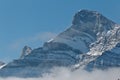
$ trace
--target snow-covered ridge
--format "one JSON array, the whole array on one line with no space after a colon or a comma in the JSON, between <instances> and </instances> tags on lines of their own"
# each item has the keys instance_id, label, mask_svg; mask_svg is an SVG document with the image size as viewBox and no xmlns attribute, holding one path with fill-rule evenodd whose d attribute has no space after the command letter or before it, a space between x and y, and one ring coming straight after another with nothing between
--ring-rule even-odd
<instances>
[{"instance_id":1,"label":"snow-covered ridge","mask_svg":"<svg viewBox=\"0 0 120 80\"><path fill-rule=\"evenodd\" d=\"M97 56L98 55L102 55L103 52L113 49L119 42L120 44L120 36L119 38L120 32L120 26L118 25L116 25L113 30L106 31L108 32L99 38L98 39L94 44L93 42L93 45L89 52L86 54L91 55Z\"/></svg>"}]
</instances>

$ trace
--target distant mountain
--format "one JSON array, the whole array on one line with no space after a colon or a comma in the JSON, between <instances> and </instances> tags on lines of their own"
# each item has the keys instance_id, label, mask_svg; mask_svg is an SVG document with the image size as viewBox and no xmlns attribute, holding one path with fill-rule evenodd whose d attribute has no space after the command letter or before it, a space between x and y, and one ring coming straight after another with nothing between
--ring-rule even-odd
<instances>
[{"instance_id":1,"label":"distant mountain","mask_svg":"<svg viewBox=\"0 0 120 80\"><path fill-rule=\"evenodd\" d=\"M72 69L82 68L86 70L101 69L106 69L114 67L120 67L120 26L114 22L108 19L101 14L96 11L82 10L78 12L77 12L73 18L72 24L70 28L61 33L53 39L52 39L49 41L44 43L43 47L38 48L33 50L29 47L25 46L23 49L22 54L20 59L16 60L13 61L9 63L1 69L0 70L0 76L3 77L15 76L18 77L36 77L40 76L44 73L49 73L51 68L56 67L68 67Z\"/></svg>"},{"instance_id":2,"label":"distant mountain","mask_svg":"<svg viewBox=\"0 0 120 80\"><path fill-rule=\"evenodd\" d=\"M30 54L32 50L30 47L26 46L25 45L22 51L21 57L19 58L23 59L25 56Z\"/></svg>"}]
</instances>

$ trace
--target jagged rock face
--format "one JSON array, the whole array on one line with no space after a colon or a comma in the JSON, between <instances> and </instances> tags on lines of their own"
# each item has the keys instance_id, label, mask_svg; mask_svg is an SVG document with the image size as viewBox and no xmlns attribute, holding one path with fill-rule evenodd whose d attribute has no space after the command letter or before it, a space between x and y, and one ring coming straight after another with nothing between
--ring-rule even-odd
<instances>
[{"instance_id":1,"label":"jagged rock face","mask_svg":"<svg viewBox=\"0 0 120 80\"><path fill-rule=\"evenodd\" d=\"M120 67L120 43L118 43L113 49L103 52L101 56L100 56L94 60L88 63L85 68L88 70L92 71L94 69L104 69L102 70L115 67Z\"/></svg>"},{"instance_id":2,"label":"jagged rock face","mask_svg":"<svg viewBox=\"0 0 120 80\"><path fill-rule=\"evenodd\" d=\"M120 32L120 26L118 25L116 25L114 29L110 30L100 38L94 43L91 49L88 53L89 53L89 55L93 56L97 56L97 58L96 58L92 61L91 61L87 64L86 65L86 69L90 70L97 69L105 69L113 67L120 67L120 36L119 38Z\"/></svg>"},{"instance_id":3,"label":"jagged rock face","mask_svg":"<svg viewBox=\"0 0 120 80\"><path fill-rule=\"evenodd\" d=\"M70 68L75 66L75 68L79 67L84 66L84 68L88 69L92 69L91 70L95 68L103 69L111 67L120 67L120 61L119 46L120 40L116 37L120 37L119 36L120 29L118 25L112 21L108 19L99 13L95 11L81 10L75 14L71 27L66 30L53 39L45 43L44 43L43 47L38 48L33 50L32 51L30 47L25 46L23 50L21 58L12 62L11 62L0 70L0 76L5 77L11 76L24 77L36 77L41 76L41 74L48 72L50 72L50 69L54 67L59 67L61 66L68 67ZM76 66L77 63L77 67Z\"/></svg>"},{"instance_id":4,"label":"jagged rock face","mask_svg":"<svg viewBox=\"0 0 120 80\"><path fill-rule=\"evenodd\" d=\"M25 46L22 51L21 58L20 56L21 59L25 57L25 56L30 54L32 50L30 47L26 46Z\"/></svg>"},{"instance_id":5,"label":"jagged rock face","mask_svg":"<svg viewBox=\"0 0 120 80\"><path fill-rule=\"evenodd\" d=\"M109 20L101 14L95 11L81 10L81 11L75 14L72 24L73 24L72 28L74 28L80 31L85 32L92 35L97 36L96 34L99 32L100 33L105 32L114 28L115 23L113 21Z\"/></svg>"}]
</instances>

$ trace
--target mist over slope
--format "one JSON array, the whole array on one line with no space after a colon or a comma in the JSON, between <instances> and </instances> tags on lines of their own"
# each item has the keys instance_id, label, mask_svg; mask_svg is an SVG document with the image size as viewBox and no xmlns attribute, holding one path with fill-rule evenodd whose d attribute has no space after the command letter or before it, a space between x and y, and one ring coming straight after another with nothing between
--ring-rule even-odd
<instances>
[{"instance_id":1,"label":"mist over slope","mask_svg":"<svg viewBox=\"0 0 120 80\"><path fill-rule=\"evenodd\" d=\"M118 80L120 77L120 68L114 68L103 71L101 70L96 70L92 72L88 72L84 70L79 69L73 72L72 72L69 70L65 68L57 68L53 69L51 74L46 74L42 77L38 78L17 78L13 77L5 78L0 78L0 80Z\"/></svg>"}]
</instances>

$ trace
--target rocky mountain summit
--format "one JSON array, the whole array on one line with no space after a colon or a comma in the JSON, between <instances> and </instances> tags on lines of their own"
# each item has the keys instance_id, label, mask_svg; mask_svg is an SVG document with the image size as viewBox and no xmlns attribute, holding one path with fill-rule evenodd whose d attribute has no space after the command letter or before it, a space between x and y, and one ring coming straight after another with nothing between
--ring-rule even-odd
<instances>
[{"instance_id":1,"label":"rocky mountain summit","mask_svg":"<svg viewBox=\"0 0 120 80\"><path fill-rule=\"evenodd\" d=\"M73 18L72 25L68 29L61 33L53 39L47 42L45 42L43 46L32 50L30 47L26 46L24 48L20 59L16 60L13 61L9 63L1 69L0 70L0 76L3 77L15 76L18 77L36 77L40 76L45 73L49 73L51 68L56 67L67 67L72 69L82 68L89 71L90 69L91 71L94 69L106 69L114 67L120 67L120 26L114 22L108 19L101 14L96 11L82 10L75 14Z\"/></svg>"},{"instance_id":2,"label":"rocky mountain summit","mask_svg":"<svg viewBox=\"0 0 120 80\"><path fill-rule=\"evenodd\" d=\"M21 59L30 54L32 50L30 47L26 46L25 45L22 51L22 53L20 57Z\"/></svg>"}]
</instances>

